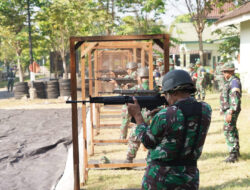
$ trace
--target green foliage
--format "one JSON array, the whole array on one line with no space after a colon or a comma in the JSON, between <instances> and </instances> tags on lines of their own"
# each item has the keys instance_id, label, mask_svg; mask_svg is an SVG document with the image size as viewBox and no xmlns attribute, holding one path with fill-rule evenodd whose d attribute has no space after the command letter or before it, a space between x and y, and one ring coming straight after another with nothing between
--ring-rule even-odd
<instances>
[{"instance_id":1,"label":"green foliage","mask_svg":"<svg viewBox=\"0 0 250 190\"><path fill-rule=\"evenodd\" d=\"M234 59L236 55L239 51L240 45L240 40L239 33L238 29L234 26L228 26L225 31L224 29L223 31L219 29L214 32L221 37L220 38L220 39L224 40L220 43L218 52L219 51L223 58L223 61L227 62L226 61Z\"/></svg>"},{"instance_id":2,"label":"green foliage","mask_svg":"<svg viewBox=\"0 0 250 190\"><path fill-rule=\"evenodd\" d=\"M177 16L174 22L177 23L189 23L193 20L192 19L190 14L185 14Z\"/></svg>"}]
</instances>

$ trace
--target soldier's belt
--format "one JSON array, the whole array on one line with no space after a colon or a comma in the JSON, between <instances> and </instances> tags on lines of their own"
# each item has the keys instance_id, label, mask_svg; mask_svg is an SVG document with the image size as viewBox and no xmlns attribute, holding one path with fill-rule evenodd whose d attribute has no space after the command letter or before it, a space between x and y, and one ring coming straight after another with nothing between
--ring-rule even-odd
<instances>
[{"instance_id":1,"label":"soldier's belt","mask_svg":"<svg viewBox=\"0 0 250 190\"><path fill-rule=\"evenodd\" d=\"M149 163L156 164L162 166L166 166L164 167L169 166L193 166L197 167L197 160L178 160L164 161L157 159L158 160L154 160L151 162Z\"/></svg>"}]
</instances>

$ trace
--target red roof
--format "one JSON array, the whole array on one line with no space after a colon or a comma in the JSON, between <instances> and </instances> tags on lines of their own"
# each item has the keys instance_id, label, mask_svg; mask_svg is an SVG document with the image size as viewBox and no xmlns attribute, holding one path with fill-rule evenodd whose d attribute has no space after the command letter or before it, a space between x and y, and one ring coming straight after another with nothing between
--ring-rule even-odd
<instances>
[{"instance_id":1,"label":"red roof","mask_svg":"<svg viewBox=\"0 0 250 190\"><path fill-rule=\"evenodd\" d=\"M207 15L207 19L219 19L226 15L228 12L232 11L235 7L233 3L225 3L222 7L218 8L220 7L214 6L212 11Z\"/></svg>"},{"instance_id":2,"label":"red roof","mask_svg":"<svg viewBox=\"0 0 250 190\"><path fill-rule=\"evenodd\" d=\"M250 2L247 3L236 9L230 12L224 16L224 17L217 21L217 23L221 22L222 21L230 19L236 17L249 13L250 13Z\"/></svg>"}]
</instances>

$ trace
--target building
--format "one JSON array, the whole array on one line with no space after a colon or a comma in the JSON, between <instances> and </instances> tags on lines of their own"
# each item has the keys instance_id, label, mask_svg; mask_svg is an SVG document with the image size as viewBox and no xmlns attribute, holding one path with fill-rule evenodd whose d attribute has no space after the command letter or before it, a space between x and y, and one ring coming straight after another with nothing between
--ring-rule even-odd
<instances>
[{"instance_id":1,"label":"building","mask_svg":"<svg viewBox=\"0 0 250 190\"><path fill-rule=\"evenodd\" d=\"M172 33L171 32L171 37L177 38L180 42L180 44L170 48L170 56L174 59L177 66L186 67L191 63L195 63L196 59L199 58L199 43L197 33L192 23L191 22L187 23L176 23ZM216 64L220 59L220 55L218 51L219 45L221 41L220 36L214 34L212 30L211 23L216 21L222 17L228 12L234 8L234 5L231 3L227 3L220 9L215 7L207 16L208 25L206 25L202 35L203 37L204 62L204 66L209 66L215 68Z\"/></svg>"},{"instance_id":2,"label":"building","mask_svg":"<svg viewBox=\"0 0 250 190\"><path fill-rule=\"evenodd\" d=\"M238 67L242 84L243 89L250 93L250 82L249 84L250 78L250 27L250 2L249 2L230 12L216 22L214 24L215 29L222 28L231 25L239 24L240 26L240 58L239 62L240 62Z\"/></svg>"}]
</instances>

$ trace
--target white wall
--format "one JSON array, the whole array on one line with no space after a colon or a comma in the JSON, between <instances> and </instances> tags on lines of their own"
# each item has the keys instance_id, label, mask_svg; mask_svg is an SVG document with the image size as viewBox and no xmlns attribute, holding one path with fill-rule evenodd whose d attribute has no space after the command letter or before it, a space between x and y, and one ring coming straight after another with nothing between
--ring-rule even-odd
<instances>
[{"instance_id":1,"label":"white wall","mask_svg":"<svg viewBox=\"0 0 250 190\"><path fill-rule=\"evenodd\" d=\"M240 58L239 71L242 84L243 90L247 90L248 93L250 93L250 53L250 20L243 22L240 25L241 32L240 33Z\"/></svg>"}]
</instances>

